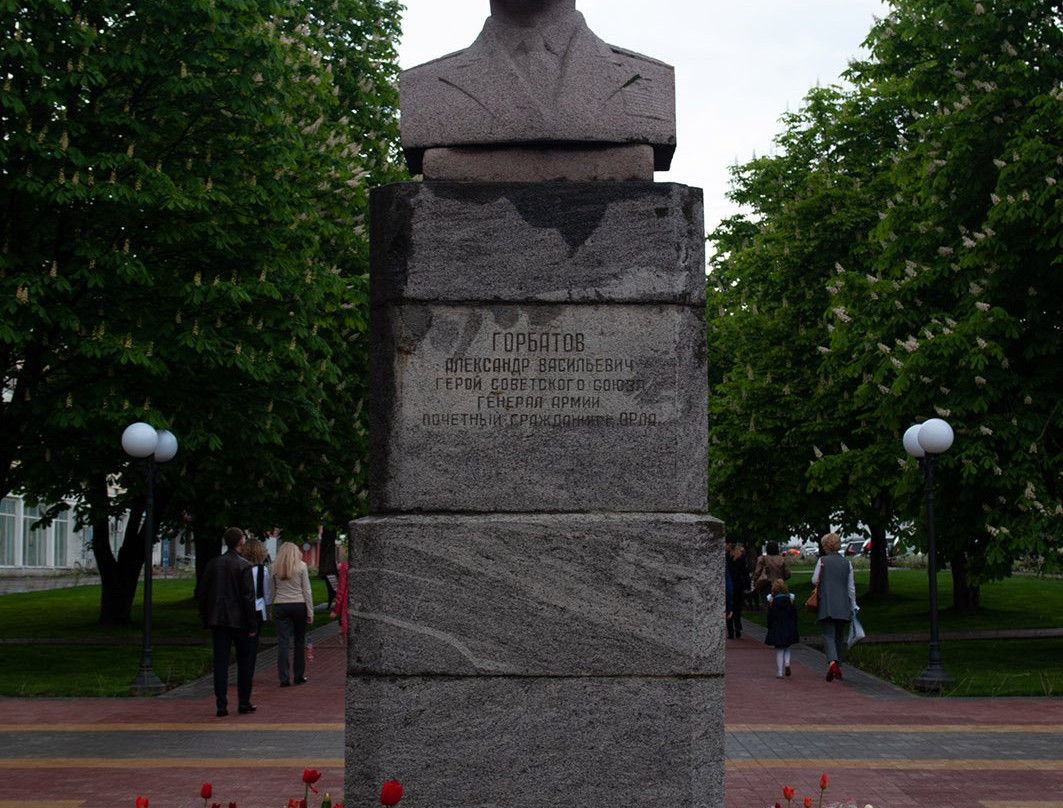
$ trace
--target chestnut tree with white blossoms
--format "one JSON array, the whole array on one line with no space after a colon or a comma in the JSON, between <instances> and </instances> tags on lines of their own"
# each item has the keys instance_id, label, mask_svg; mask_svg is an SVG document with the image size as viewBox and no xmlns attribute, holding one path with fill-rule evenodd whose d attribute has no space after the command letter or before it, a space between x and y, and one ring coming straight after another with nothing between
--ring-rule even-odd
<instances>
[{"instance_id":1,"label":"chestnut tree with white blossoms","mask_svg":"<svg viewBox=\"0 0 1063 808\"><path fill-rule=\"evenodd\" d=\"M1063 260L1063 8L1059 3L1036 0L931 3L924 0L900 0L869 35L871 58L851 67L856 86L904 108L892 175L895 188L872 235L879 248L870 268L848 267L836 277L832 308L847 313L834 324L829 362L836 368L848 367L858 397L886 422L944 417L956 430L955 444L940 460L938 533L942 554L952 568L957 606L976 606L978 583L1009 574L1015 559L1029 555L1058 570L1063 524ZM915 483L914 461L903 461Z\"/></svg>"},{"instance_id":2,"label":"chestnut tree with white blossoms","mask_svg":"<svg viewBox=\"0 0 1063 808\"><path fill-rule=\"evenodd\" d=\"M890 118L850 119L849 130L879 126L893 133L873 171L860 177L868 201L878 207L873 221L854 237L848 255L835 240L809 252L808 229L793 228L785 217L808 198L806 189L781 182L759 190L776 196L775 211L761 199L756 206L762 214L745 247L725 258L734 267L780 227L790 236L789 252L804 251L813 273L774 276L777 284L762 283L762 297L744 297L740 311L772 304L810 283L825 291L816 352L804 351L801 369L808 390L817 379L824 394L790 408L790 430L816 419L828 426L805 452L813 454L801 475L812 491L832 495L839 510L877 499L922 529L923 480L914 462L902 451L900 437L907 425L935 416L947 418L957 434L953 447L940 458L937 476L939 551L952 570L956 606L977 606L978 584L1009 574L1015 561L1026 556L1048 569L1059 569L1063 505L1063 285L1058 281L1063 251L1063 23L1060 4L1039 0L938 3L927 0L892 0L890 15L875 24L867 40L868 58L852 65L846 76L852 85L836 110L858 102ZM823 162L846 142L846 129L823 130ZM733 346L723 342L712 353L727 357ZM768 346L766 363L779 358L779 346ZM777 263L756 270L772 277Z\"/></svg>"},{"instance_id":3,"label":"chestnut tree with white blossoms","mask_svg":"<svg viewBox=\"0 0 1063 808\"><path fill-rule=\"evenodd\" d=\"M194 531L200 565L217 553L222 529L235 524L259 532L279 524L293 537L357 516L363 484L364 420L368 187L405 176L397 159L397 0L93 0L0 0L0 424L0 494L15 491L48 504L78 496L104 583L101 620L126 622L144 556L139 530L144 484L118 445L124 426L140 419L173 430L181 447L160 478L157 515L164 532ZM108 516L129 508L131 528L112 552Z\"/></svg>"}]
</instances>

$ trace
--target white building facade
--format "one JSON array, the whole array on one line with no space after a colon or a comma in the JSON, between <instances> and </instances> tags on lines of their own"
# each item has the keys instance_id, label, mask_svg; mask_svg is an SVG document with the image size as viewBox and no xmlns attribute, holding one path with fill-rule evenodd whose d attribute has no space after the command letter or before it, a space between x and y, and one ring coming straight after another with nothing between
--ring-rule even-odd
<instances>
[{"instance_id":1,"label":"white building facade","mask_svg":"<svg viewBox=\"0 0 1063 808\"><path fill-rule=\"evenodd\" d=\"M95 566L88 543L89 529L75 530L72 510L68 509L59 515L47 526L36 526L44 509L40 506L27 504L20 495L9 495L0 500L0 571L18 570L35 571L84 569Z\"/></svg>"}]
</instances>

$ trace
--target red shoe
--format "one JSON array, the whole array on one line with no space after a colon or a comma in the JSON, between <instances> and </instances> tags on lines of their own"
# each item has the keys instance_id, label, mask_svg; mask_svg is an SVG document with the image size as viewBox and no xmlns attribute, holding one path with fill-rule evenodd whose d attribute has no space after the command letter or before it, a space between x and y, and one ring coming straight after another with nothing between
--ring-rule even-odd
<instances>
[{"instance_id":1,"label":"red shoe","mask_svg":"<svg viewBox=\"0 0 1063 808\"><path fill-rule=\"evenodd\" d=\"M827 678L827 682L832 681L835 677L839 680L843 679L842 671L836 661L832 661L828 669Z\"/></svg>"}]
</instances>

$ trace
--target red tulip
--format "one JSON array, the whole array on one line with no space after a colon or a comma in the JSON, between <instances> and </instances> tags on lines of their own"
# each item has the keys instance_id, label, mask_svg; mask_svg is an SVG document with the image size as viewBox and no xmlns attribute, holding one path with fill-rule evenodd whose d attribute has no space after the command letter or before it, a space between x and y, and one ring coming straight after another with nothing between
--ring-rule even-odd
<instances>
[{"instance_id":1,"label":"red tulip","mask_svg":"<svg viewBox=\"0 0 1063 808\"><path fill-rule=\"evenodd\" d=\"M200 791L200 797L205 800L209 799L212 795L212 785L210 782L202 784Z\"/></svg>"},{"instance_id":2,"label":"red tulip","mask_svg":"<svg viewBox=\"0 0 1063 808\"><path fill-rule=\"evenodd\" d=\"M795 794L795 789L789 786L783 786L783 796L788 802L792 800Z\"/></svg>"},{"instance_id":3,"label":"red tulip","mask_svg":"<svg viewBox=\"0 0 1063 808\"><path fill-rule=\"evenodd\" d=\"M237 808L237 804L233 801L228 802L228 808Z\"/></svg>"},{"instance_id":4,"label":"red tulip","mask_svg":"<svg viewBox=\"0 0 1063 808\"><path fill-rule=\"evenodd\" d=\"M148 808L149 804L148 797L138 796L135 801L135 808Z\"/></svg>"},{"instance_id":5,"label":"red tulip","mask_svg":"<svg viewBox=\"0 0 1063 808\"><path fill-rule=\"evenodd\" d=\"M308 797L309 791L313 791L316 795L318 792L314 785L321 777L321 773L316 770L311 768L304 769L302 778L306 788L304 791L304 806Z\"/></svg>"},{"instance_id":6,"label":"red tulip","mask_svg":"<svg viewBox=\"0 0 1063 808\"><path fill-rule=\"evenodd\" d=\"M813 799L810 797L805 797L803 803L803 808L812 808L813 803Z\"/></svg>"},{"instance_id":7,"label":"red tulip","mask_svg":"<svg viewBox=\"0 0 1063 808\"><path fill-rule=\"evenodd\" d=\"M385 783L382 787L379 800L382 805L387 806L395 806L400 802L403 796L403 788L401 784L396 778Z\"/></svg>"},{"instance_id":8,"label":"red tulip","mask_svg":"<svg viewBox=\"0 0 1063 808\"><path fill-rule=\"evenodd\" d=\"M825 773L821 775L820 782L820 786L821 790L825 790L828 786L828 775Z\"/></svg>"}]
</instances>

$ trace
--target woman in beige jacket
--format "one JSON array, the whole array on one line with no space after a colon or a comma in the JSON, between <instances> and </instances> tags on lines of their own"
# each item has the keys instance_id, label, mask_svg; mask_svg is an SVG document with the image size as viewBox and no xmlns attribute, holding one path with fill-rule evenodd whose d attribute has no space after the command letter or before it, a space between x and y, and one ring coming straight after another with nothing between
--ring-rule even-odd
<instances>
[{"instance_id":1,"label":"woman in beige jacket","mask_svg":"<svg viewBox=\"0 0 1063 808\"><path fill-rule=\"evenodd\" d=\"M271 577L274 585L273 596L273 616L276 623L277 641L277 665L281 688L289 686L289 645L293 633L295 638L294 657L294 683L299 686L307 681L305 674L307 626L313 623L313 603L307 566L294 543L286 542L279 547L276 560L273 565Z\"/></svg>"},{"instance_id":2,"label":"woman in beige jacket","mask_svg":"<svg viewBox=\"0 0 1063 808\"><path fill-rule=\"evenodd\" d=\"M791 578L791 572L786 558L780 554L778 542L770 541L766 545L766 554L759 557L753 574L754 587L757 591L765 595L771 591L774 581L780 579L785 580Z\"/></svg>"}]
</instances>

